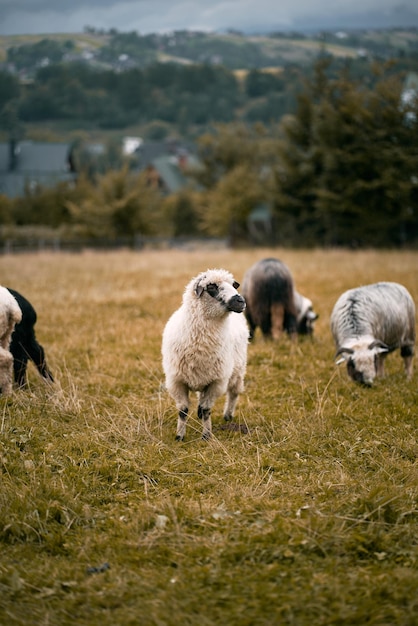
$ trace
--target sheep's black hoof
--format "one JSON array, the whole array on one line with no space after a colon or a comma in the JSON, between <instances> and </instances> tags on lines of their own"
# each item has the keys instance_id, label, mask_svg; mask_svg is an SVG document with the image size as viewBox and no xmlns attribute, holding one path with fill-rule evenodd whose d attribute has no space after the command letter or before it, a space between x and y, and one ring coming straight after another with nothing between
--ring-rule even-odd
<instances>
[{"instance_id":1,"label":"sheep's black hoof","mask_svg":"<svg viewBox=\"0 0 418 626\"><path fill-rule=\"evenodd\" d=\"M184 441L184 437L179 435L176 435L175 440L176 441Z\"/></svg>"},{"instance_id":2,"label":"sheep's black hoof","mask_svg":"<svg viewBox=\"0 0 418 626\"><path fill-rule=\"evenodd\" d=\"M211 433L204 433L202 436L202 440L206 441L210 440L211 436Z\"/></svg>"},{"instance_id":3,"label":"sheep's black hoof","mask_svg":"<svg viewBox=\"0 0 418 626\"><path fill-rule=\"evenodd\" d=\"M229 414L225 414L224 416L224 420L227 422L231 422L233 419L233 415Z\"/></svg>"}]
</instances>

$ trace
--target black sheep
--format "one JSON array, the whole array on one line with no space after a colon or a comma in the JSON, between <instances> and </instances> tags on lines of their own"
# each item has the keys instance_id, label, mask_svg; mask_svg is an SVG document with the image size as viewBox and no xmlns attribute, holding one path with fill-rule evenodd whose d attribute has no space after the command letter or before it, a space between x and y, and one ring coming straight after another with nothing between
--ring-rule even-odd
<instances>
[{"instance_id":1,"label":"black sheep","mask_svg":"<svg viewBox=\"0 0 418 626\"><path fill-rule=\"evenodd\" d=\"M31 303L17 291L7 288L8 290L16 300L22 312L22 321L16 324L13 332L9 349L13 356L14 381L20 387L24 387L27 383L27 377L26 373L28 360L33 362L41 375L47 380L54 383L54 378L47 365L43 348L36 339L34 327L37 320L37 315L35 310Z\"/></svg>"}]
</instances>

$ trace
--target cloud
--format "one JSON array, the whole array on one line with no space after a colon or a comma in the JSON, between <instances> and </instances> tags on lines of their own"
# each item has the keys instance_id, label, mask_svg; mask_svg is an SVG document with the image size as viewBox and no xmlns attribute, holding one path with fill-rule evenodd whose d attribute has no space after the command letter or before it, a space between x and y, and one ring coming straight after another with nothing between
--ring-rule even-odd
<instances>
[{"instance_id":1,"label":"cloud","mask_svg":"<svg viewBox=\"0 0 418 626\"><path fill-rule=\"evenodd\" d=\"M416 0L404 0L399 8L399 0L351 0L348 6L346 0L293 0L229 0L27 0L0 0L2 5L1 34L69 32L81 32L87 26L108 30L114 28L124 32L135 30L142 33L187 29L215 30L228 28L247 29L262 24L277 27L288 27L311 19L332 18L343 23L349 15L360 16L373 11L378 15L384 16L395 25L399 9L414 11L418 19Z\"/></svg>"}]
</instances>

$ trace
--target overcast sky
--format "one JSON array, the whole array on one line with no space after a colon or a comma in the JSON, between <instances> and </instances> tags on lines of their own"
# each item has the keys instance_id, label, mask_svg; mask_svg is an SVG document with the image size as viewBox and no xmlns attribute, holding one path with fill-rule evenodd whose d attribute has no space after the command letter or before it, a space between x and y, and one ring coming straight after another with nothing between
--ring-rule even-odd
<instances>
[{"instance_id":1,"label":"overcast sky","mask_svg":"<svg viewBox=\"0 0 418 626\"><path fill-rule=\"evenodd\" d=\"M107 30L114 28L122 32L137 31L142 34L186 29L195 30L224 30L230 28L246 31L255 31L259 28L266 30L292 30L301 26L305 29L310 22L315 27L355 27L408 26L418 26L418 0L179 0L0 0L0 34L43 34L65 32L81 33L87 26ZM370 20L379 22L371 25Z\"/></svg>"}]
</instances>

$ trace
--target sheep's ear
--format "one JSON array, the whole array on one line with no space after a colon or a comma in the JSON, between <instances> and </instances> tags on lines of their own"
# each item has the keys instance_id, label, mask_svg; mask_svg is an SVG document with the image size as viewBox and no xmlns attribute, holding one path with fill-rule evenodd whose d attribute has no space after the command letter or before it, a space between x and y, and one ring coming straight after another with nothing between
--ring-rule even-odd
<instances>
[{"instance_id":1,"label":"sheep's ear","mask_svg":"<svg viewBox=\"0 0 418 626\"><path fill-rule=\"evenodd\" d=\"M198 299L202 294L204 290L204 288L199 281L195 286L195 294L197 295Z\"/></svg>"},{"instance_id":2,"label":"sheep's ear","mask_svg":"<svg viewBox=\"0 0 418 626\"><path fill-rule=\"evenodd\" d=\"M346 355L352 355L354 352L354 350L350 348L340 347L342 348L339 348L335 355L335 359L341 355L342 355L340 359L336 360L336 364L339 365L345 361L349 357Z\"/></svg>"},{"instance_id":3,"label":"sheep's ear","mask_svg":"<svg viewBox=\"0 0 418 626\"><path fill-rule=\"evenodd\" d=\"M234 280L233 285L234 288L237 289L239 288L240 284L240 283Z\"/></svg>"}]
</instances>

